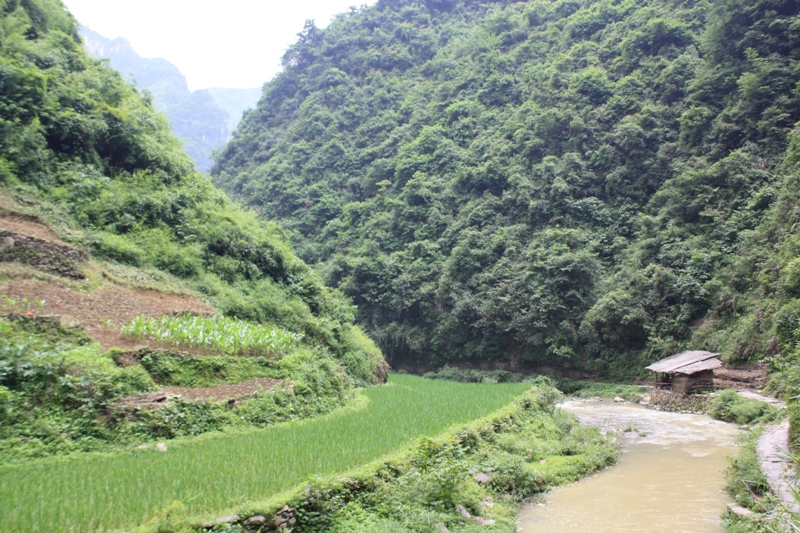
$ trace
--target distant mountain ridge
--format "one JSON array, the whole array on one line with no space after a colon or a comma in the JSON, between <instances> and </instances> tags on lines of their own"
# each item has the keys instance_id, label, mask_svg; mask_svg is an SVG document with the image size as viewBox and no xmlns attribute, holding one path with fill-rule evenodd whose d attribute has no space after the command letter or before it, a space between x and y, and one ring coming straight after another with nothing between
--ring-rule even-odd
<instances>
[{"instance_id":1,"label":"distant mountain ridge","mask_svg":"<svg viewBox=\"0 0 800 533\"><path fill-rule=\"evenodd\" d=\"M245 110L255 107L262 89L218 88L190 91L186 79L176 66L163 58L143 58L133 48L128 40L123 38L109 39L86 27L81 27L80 33L84 40L86 48L93 57L109 59L112 67L119 71L138 88L149 91L153 98L153 105L170 119L175 135L183 141L185 149L195 162L199 170L206 172L213 166L212 153L227 142Z\"/></svg>"}]
</instances>

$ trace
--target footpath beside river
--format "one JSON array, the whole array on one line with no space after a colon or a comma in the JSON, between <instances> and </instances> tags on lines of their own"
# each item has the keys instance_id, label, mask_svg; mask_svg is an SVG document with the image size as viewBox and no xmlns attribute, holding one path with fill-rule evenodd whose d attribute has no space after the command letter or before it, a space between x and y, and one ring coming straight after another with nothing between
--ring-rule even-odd
<instances>
[{"instance_id":1,"label":"footpath beside river","mask_svg":"<svg viewBox=\"0 0 800 533\"><path fill-rule=\"evenodd\" d=\"M591 477L548 493L545 503L533 503L524 507L519 519L520 533L571 532L615 532L619 531L721 533L720 518L730 498L724 492L727 458L738 454L735 443L740 431L736 425L714 420L704 415L675 413L651 410L635 404L621 404L598 400L568 401L561 408L575 414L583 425L599 427L603 431L621 431L621 452L618 464Z\"/></svg>"}]
</instances>

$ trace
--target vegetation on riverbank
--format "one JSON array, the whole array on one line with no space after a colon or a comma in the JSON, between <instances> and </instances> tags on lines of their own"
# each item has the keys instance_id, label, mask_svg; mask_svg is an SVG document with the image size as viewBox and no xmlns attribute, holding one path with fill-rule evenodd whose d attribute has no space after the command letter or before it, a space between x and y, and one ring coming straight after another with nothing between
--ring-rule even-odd
<instances>
[{"instance_id":1,"label":"vegetation on riverbank","mask_svg":"<svg viewBox=\"0 0 800 533\"><path fill-rule=\"evenodd\" d=\"M8 510L3 526L15 531L31 531L35 525L54 531L87 531L100 527L131 527L152 516L175 500L180 500L191 515L211 513L247 501L257 501L293 487L314 475L327 475L357 467L406 445L410 439L436 435L451 425L469 422L501 408L530 387L522 384L463 384L433 381L409 376L393 376L388 386L368 388L356 409L346 409L320 418L275 426L267 430L231 431L169 442L166 454L152 448L100 455L76 456L60 460L46 459L25 464L0 466L0 508ZM564 442L564 451L571 445L576 452L582 449L579 440ZM582 459L564 459L574 470ZM545 443L530 442L531 450ZM549 415L541 414L543 424Z\"/></svg>"},{"instance_id":2,"label":"vegetation on riverbank","mask_svg":"<svg viewBox=\"0 0 800 533\"><path fill-rule=\"evenodd\" d=\"M742 434L740 451L736 457L731 459L731 465L727 472L728 481L726 489L736 503L753 513L746 516L741 516L734 513L726 513L723 517L723 525L727 533L761 533L792 532L800 530L800 517L776 497L771 491L770 483L761 468L765 458L759 456L757 444L765 430L772 430L769 426L782 420L787 414L785 410L761 401L740 397L735 390L725 390L714 398L708 413L715 418L747 425L746 433ZM794 462L795 472L800 464L800 458L793 449L779 450L778 452L786 455L786 460ZM774 377L770 388L793 386L787 383L777 382ZM795 492L795 500L800 502L800 493ZM779 449L783 448L782 444L775 442ZM788 477L787 471L780 474ZM789 399L797 402L797 398ZM769 462L775 458L768 458Z\"/></svg>"},{"instance_id":3,"label":"vegetation on riverbank","mask_svg":"<svg viewBox=\"0 0 800 533\"><path fill-rule=\"evenodd\" d=\"M760 470L756 448L757 441L763 430L763 426L747 432L742 438L741 446L738 457L731 459L731 465L727 472L728 481L726 489L736 503L756 513L765 514L773 512L777 506L774 499L770 497L769 486L764 475ZM773 533L775 525L773 521L757 515L741 517L728 513L723 518L723 525L727 533Z\"/></svg>"},{"instance_id":4,"label":"vegetation on riverbank","mask_svg":"<svg viewBox=\"0 0 800 533\"><path fill-rule=\"evenodd\" d=\"M516 513L521 499L584 476L615 461L616 449L594 429L579 427L573 416L555 409L553 402L560 395L548 385L538 385L513 404L483 419L453 428L434 438L426 438L390 456L355 470L316 480L268 500L228 508L242 519L260 514L270 521L285 504L290 508L295 532L358 532L437 533L446 529L455 532L481 531L503 533L516 531ZM200 521L185 510L158 519L137 531L196 531ZM441 384L397 375L399 381L426 383L438 387L465 387L457 384ZM216 526L212 531L243 532L241 523ZM491 388L499 385L482 385Z\"/></svg>"},{"instance_id":5,"label":"vegetation on riverbank","mask_svg":"<svg viewBox=\"0 0 800 533\"><path fill-rule=\"evenodd\" d=\"M449 366L445 366L436 371L425 373L423 377L430 379L446 380L469 383L540 383L545 381L567 395L584 398L599 397L612 399L618 397L638 404L650 389L644 387L628 384L619 384L574 380L562 377L551 378L543 376L518 373L501 370L486 370L464 369Z\"/></svg>"},{"instance_id":6,"label":"vegetation on riverbank","mask_svg":"<svg viewBox=\"0 0 800 533\"><path fill-rule=\"evenodd\" d=\"M733 389L727 389L718 393L711 402L708 413L712 418L728 422L734 422L741 425L766 424L773 422L783 416L783 410L762 401L742 397Z\"/></svg>"}]
</instances>

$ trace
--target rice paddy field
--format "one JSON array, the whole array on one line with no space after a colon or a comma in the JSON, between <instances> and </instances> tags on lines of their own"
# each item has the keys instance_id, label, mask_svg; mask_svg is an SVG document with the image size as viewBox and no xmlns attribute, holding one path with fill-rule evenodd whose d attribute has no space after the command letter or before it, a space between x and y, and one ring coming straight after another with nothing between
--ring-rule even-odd
<instances>
[{"instance_id":1,"label":"rice paddy field","mask_svg":"<svg viewBox=\"0 0 800 533\"><path fill-rule=\"evenodd\" d=\"M212 435L170 443L168 453L151 450L134 450L106 455L94 454L0 467L0 532L94 532L131 528L150 518L176 500L182 502L192 514L214 513L244 502L262 499L303 482L312 476L330 474L358 466L398 449L414 438L435 435L448 427L484 416L506 405L528 388L526 384L459 383L428 380L413 376L392 375L387 386L373 387L363 391L370 402L361 409L343 411L315 419L286 424L263 430Z\"/></svg>"}]
</instances>

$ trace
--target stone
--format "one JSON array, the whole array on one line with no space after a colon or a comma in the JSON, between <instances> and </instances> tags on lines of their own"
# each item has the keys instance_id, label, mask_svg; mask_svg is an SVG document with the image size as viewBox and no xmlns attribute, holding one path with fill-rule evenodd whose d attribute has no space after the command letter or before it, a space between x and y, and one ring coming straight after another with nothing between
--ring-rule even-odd
<instances>
[{"instance_id":1,"label":"stone","mask_svg":"<svg viewBox=\"0 0 800 533\"><path fill-rule=\"evenodd\" d=\"M449 533L449 529L443 524L440 524L437 528L437 532L440 533Z\"/></svg>"},{"instance_id":2,"label":"stone","mask_svg":"<svg viewBox=\"0 0 800 533\"><path fill-rule=\"evenodd\" d=\"M626 401L626 400L618 396L614 398L613 401L617 403L625 403Z\"/></svg>"},{"instance_id":3,"label":"stone","mask_svg":"<svg viewBox=\"0 0 800 533\"><path fill-rule=\"evenodd\" d=\"M471 514L460 504L459 503L456 507L457 510L462 516L463 517L468 519L472 518Z\"/></svg>"},{"instance_id":4,"label":"stone","mask_svg":"<svg viewBox=\"0 0 800 533\"><path fill-rule=\"evenodd\" d=\"M63 327L68 328L74 328L80 326L80 321L74 317L67 315L61 315L60 322Z\"/></svg>"},{"instance_id":5,"label":"stone","mask_svg":"<svg viewBox=\"0 0 800 533\"><path fill-rule=\"evenodd\" d=\"M204 529L212 529L214 526L215 525L211 522L203 522L200 526Z\"/></svg>"},{"instance_id":6,"label":"stone","mask_svg":"<svg viewBox=\"0 0 800 533\"><path fill-rule=\"evenodd\" d=\"M486 484L490 482L491 482L492 478L491 474L487 473L479 473L474 476L474 480L477 482L481 484Z\"/></svg>"},{"instance_id":7,"label":"stone","mask_svg":"<svg viewBox=\"0 0 800 533\"><path fill-rule=\"evenodd\" d=\"M3 245L8 248L13 248L15 245L15 241L13 237L7 236L3 238Z\"/></svg>"},{"instance_id":8,"label":"stone","mask_svg":"<svg viewBox=\"0 0 800 533\"><path fill-rule=\"evenodd\" d=\"M753 514L750 510L739 505L735 503L727 503L726 505L729 512L737 516L744 517L749 516Z\"/></svg>"},{"instance_id":9,"label":"stone","mask_svg":"<svg viewBox=\"0 0 800 533\"><path fill-rule=\"evenodd\" d=\"M216 519L215 522L216 524L233 523L238 522L240 519L240 515L236 514L231 514L233 515L227 515Z\"/></svg>"},{"instance_id":10,"label":"stone","mask_svg":"<svg viewBox=\"0 0 800 533\"><path fill-rule=\"evenodd\" d=\"M144 450L148 448L148 445L146 444L142 444L138 446L137 445L137 449L142 450Z\"/></svg>"},{"instance_id":11,"label":"stone","mask_svg":"<svg viewBox=\"0 0 800 533\"><path fill-rule=\"evenodd\" d=\"M156 444L156 450L163 453L166 452L167 452L168 449L166 444L162 442L160 442Z\"/></svg>"},{"instance_id":12,"label":"stone","mask_svg":"<svg viewBox=\"0 0 800 533\"><path fill-rule=\"evenodd\" d=\"M489 519L481 517L475 517L475 521L477 524L482 526L487 525L493 525L497 522L493 519Z\"/></svg>"},{"instance_id":13,"label":"stone","mask_svg":"<svg viewBox=\"0 0 800 533\"><path fill-rule=\"evenodd\" d=\"M261 515L255 515L245 520L244 523L247 526L262 526L266 524L267 520L265 516Z\"/></svg>"},{"instance_id":14,"label":"stone","mask_svg":"<svg viewBox=\"0 0 800 533\"><path fill-rule=\"evenodd\" d=\"M494 505L495 505L491 496L487 496L481 503L481 507L490 509L494 507Z\"/></svg>"},{"instance_id":15,"label":"stone","mask_svg":"<svg viewBox=\"0 0 800 533\"><path fill-rule=\"evenodd\" d=\"M294 513L292 509L286 505L279 510L274 519L274 526L279 529L285 529L292 526L296 523L296 518L294 517Z\"/></svg>"}]
</instances>

